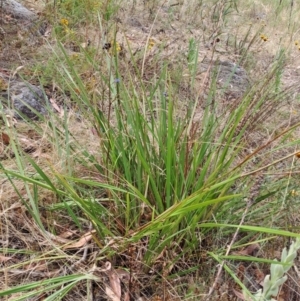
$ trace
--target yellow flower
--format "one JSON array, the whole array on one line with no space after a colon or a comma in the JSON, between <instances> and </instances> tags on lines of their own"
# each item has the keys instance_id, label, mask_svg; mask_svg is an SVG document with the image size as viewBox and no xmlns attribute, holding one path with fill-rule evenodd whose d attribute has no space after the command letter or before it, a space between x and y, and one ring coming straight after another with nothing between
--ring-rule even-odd
<instances>
[{"instance_id":1,"label":"yellow flower","mask_svg":"<svg viewBox=\"0 0 300 301\"><path fill-rule=\"evenodd\" d=\"M122 50L122 46L116 41L112 41L111 43L107 43L107 47L103 48L106 49L108 48L108 52L112 55L115 55L121 52ZM109 44L109 48L108 46Z\"/></svg>"},{"instance_id":2,"label":"yellow flower","mask_svg":"<svg viewBox=\"0 0 300 301\"><path fill-rule=\"evenodd\" d=\"M290 194L293 196L297 196L298 194L299 193L295 190L291 190L293 191L290 191Z\"/></svg>"},{"instance_id":3,"label":"yellow flower","mask_svg":"<svg viewBox=\"0 0 300 301\"><path fill-rule=\"evenodd\" d=\"M296 46L299 45L299 41L295 41L295 44Z\"/></svg>"},{"instance_id":4,"label":"yellow flower","mask_svg":"<svg viewBox=\"0 0 300 301\"><path fill-rule=\"evenodd\" d=\"M151 50L155 44L155 42L151 37L149 40L148 46L148 50Z\"/></svg>"},{"instance_id":5,"label":"yellow flower","mask_svg":"<svg viewBox=\"0 0 300 301\"><path fill-rule=\"evenodd\" d=\"M8 87L8 86L4 81L4 80L0 78L0 91L6 91Z\"/></svg>"},{"instance_id":6,"label":"yellow flower","mask_svg":"<svg viewBox=\"0 0 300 301\"><path fill-rule=\"evenodd\" d=\"M60 21L60 24L66 27L69 25L69 21L66 19L62 18Z\"/></svg>"},{"instance_id":7,"label":"yellow flower","mask_svg":"<svg viewBox=\"0 0 300 301\"><path fill-rule=\"evenodd\" d=\"M263 34L261 34L260 37L263 41L268 41L268 38Z\"/></svg>"},{"instance_id":8,"label":"yellow flower","mask_svg":"<svg viewBox=\"0 0 300 301\"><path fill-rule=\"evenodd\" d=\"M120 52L122 49L122 48L118 42L116 42L115 45L115 50L116 52Z\"/></svg>"}]
</instances>

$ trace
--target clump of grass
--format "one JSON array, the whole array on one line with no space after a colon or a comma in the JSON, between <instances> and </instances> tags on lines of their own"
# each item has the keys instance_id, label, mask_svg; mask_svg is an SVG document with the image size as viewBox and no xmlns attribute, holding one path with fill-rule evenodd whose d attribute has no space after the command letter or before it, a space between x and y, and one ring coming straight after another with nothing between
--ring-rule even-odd
<instances>
[{"instance_id":1,"label":"clump of grass","mask_svg":"<svg viewBox=\"0 0 300 301\"><path fill-rule=\"evenodd\" d=\"M247 217L263 208L267 211L270 207L269 198L273 197L281 188L272 186L260 176L257 182L252 180L255 175L269 170L279 161L287 160L293 153L276 161L270 156L278 150L271 147L272 143L282 139L282 148L289 148L288 134L296 128L295 124L249 151L248 135L262 128L268 116L273 116L278 108L280 97L288 95L287 91L281 88L282 71L285 61L285 51L280 51L273 65L259 81L233 104L227 105L217 91L217 71L211 77L205 90L202 84L189 103L184 106L177 92L174 78L183 79L178 73L185 69L192 92L196 90L196 78L200 45L198 39L190 38L186 65L171 68L167 60L158 59L154 70L145 81L144 72L149 65L141 64L128 46L127 56L123 57L119 53L115 34L114 42L115 52L102 49L80 49L76 61L68 52L62 43L58 43L52 63L54 79L63 92L71 98L70 112L75 107L80 124L71 122L71 114L66 107L61 117L51 114L47 120L49 138L59 155L60 162L49 161L46 167L41 165L39 161L23 153L15 141L13 145L18 168L11 168L1 165L5 177L10 181L46 239L52 238L48 231L59 231L63 225L44 225L42 212L49 212L57 217L63 214L68 217L68 225L82 232L92 229L93 250L97 250L93 262L95 266L106 257L133 273L146 273L154 267L164 283L177 275L184 275L196 270L205 259L199 251L204 246L214 249L219 253L223 251L213 240L217 235L221 242L230 237L234 228L250 233L257 233L292 236L291 232L268 228L268 219L263 226L252 226ZM51 290L53 298L60 294L65 296L80 280L98 281L81 266L77 269L73 261L78 259L61 244L53 249L71 266L67 273L74 274L52 279L56 283L45 282L46 288L39 290L40 282L27 286L23 285L3 292L1 296L31 290L19 300ZM236 5L236 1L222 1L213 5L213 35L218 35L227 22L221 22ZM116 7L112 1L106 1L107 9L99 14L99 28L102 28L102 20L109 23ZM40 209L39 202L40 192L48 190L55 198L55 203ZM62 3L74 18L79 18L82 3L66 1ZM241 62L246 60L254 41L254 37L248 45L245 37L238 48ZM26 198L14 183L18 179L24 182ZM76 136L77 127L87 128L85 134L89 139ZM71 26L67 14L59 26L63 30ZM84 247L82 258L86 259L88 247ZM260 189L264 184L266 192L260 196ZM77 276L75 272L80 270L84 270L83 276ZM218 261L220 257L211 252L212 257ZM37 261L43 262L44 258L41 253ZM212 70L215 58L212 54L211 65ZM272 271L269 289L273 286ZM186 269L182 259L190 264ZM147 50L142 63L147 61ZM244 199L248 200L246 213ZM261 160L255 161L256 155ZM150 14L154 11L151 5ZM157 57L162 55L158 50Z\"/></svg>"}]
</instances>

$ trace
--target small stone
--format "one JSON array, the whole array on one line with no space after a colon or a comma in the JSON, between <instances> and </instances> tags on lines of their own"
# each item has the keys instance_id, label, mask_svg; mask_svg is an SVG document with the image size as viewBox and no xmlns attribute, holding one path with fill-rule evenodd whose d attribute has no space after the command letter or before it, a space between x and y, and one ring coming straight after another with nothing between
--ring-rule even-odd
<instances>
[{"instance_id":1,"label":"small stone","mask_svg":"<svg viewBox=\"0 0 300 301\"><path fill-rule=\"evenodd\" d=\"M26 82L16 81L12 81L9 85L8 90L4 93L0 93L0 100L4 106L8 106L8 108L14 110L14 117L21 120L23 116L32 119L38 119L38 115L46 115L48 110L47 109L47 105L48 99L47 97L41 88Z\"/></svg>"},{"instance_id":2,"label":"small stone","mask_svg":"<svg viewBox=\"0 0 300 301\"><path fill-rule=\"evenodd\" d=\"M222 89L225 94L230 94L232 99L241 98L250 86L250 80L245 69L238 65L230 61L217 61L211 62L205 59L200 65L200 72L202 73L207 71L210 65L210 76L215 75L217 83L218 89Z\"/></svg>"}]
</instances>

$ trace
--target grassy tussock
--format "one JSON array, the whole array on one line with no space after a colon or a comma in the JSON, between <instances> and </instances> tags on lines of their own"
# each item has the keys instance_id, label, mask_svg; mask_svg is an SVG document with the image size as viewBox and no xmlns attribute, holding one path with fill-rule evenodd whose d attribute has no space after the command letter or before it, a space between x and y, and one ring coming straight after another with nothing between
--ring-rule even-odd
<instances>
[{"instance_id":1,"label":"grassy tussock","mask_svg":"<svg viewBox=\"0 0 300 301\"><path fill-rule=\"evenodd\" d=\"M279 254L288 240L297 236L296 229L298 188L297 184L299 131L297 73L292 64L298 60L296 4L261 1L257 2L219 1L147 1L142 3L115 1L66 1L47 4L44 17L51 25L52 31L38 51L37 58L18 73L25 79L42 83L50 94L54 111L38 122L24 121L12 126L11 121L4 116L1 130L9 136L9 144L3 143L3 156L1 162L1 184L2 284L0 296L9 300L27 300L32 297L50 300L91 300L100 293L108 298L123 299L171 299L219 300L224 290L229 298L258 291L260 282L268 272L271 260ZM286 300L296 300L299 290L289 279L281 289ZM262 279L254 279L253 265Z\"/></svg>"}]
</instances>

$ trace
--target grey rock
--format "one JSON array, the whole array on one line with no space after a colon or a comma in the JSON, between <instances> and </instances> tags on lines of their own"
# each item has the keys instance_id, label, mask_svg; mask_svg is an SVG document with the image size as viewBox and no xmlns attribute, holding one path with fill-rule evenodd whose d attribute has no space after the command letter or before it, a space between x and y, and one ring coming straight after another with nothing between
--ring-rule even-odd
<instances>
[{"instance_id":1,"label":"grey rock","mask_svg":"<svg viewBox=\"0 0 300 301\"><path fill-rule=\"evenodd\" d=\"M224 94L230 99L242 97L247 90L250 86L250 82L249 78L245 69L238 65L232 62L228 61L217 61L211 62L207 61L203 61L200 65L200 73L206 72L210 68L210 73L211 77L215 76L218 87L221 90L223 90Z\"/></svg>"},{"instance_id":2,"label":"grey rock","mask_svg":"<svg viewBox=\"0 0 300 301\"><path fill-rule=\"evenodd\" d=\"M0 93L0 100L3 106L13 110L15 118L20 119L24 116L30 119L38 119L39 114L42 115L46 115L48 111L47 107L48 99L47 97L41 88L26 82L17 81L13 81L9 84L9 88L4 93Z\"/></svg>"},{"instance_id":3,"label":"grey rock","mask_svg":"<svg viewBox=\"0 0 300 301\"><path fill-rule=\"evenodd\" d=\"M17 1L13 0L1 0L0 10L2 10L7 13L11 14L15 17L20 19L27 20L31 21L37 19L37 15L36 14L25 7Z\"/></svg>"}]
</instances>

